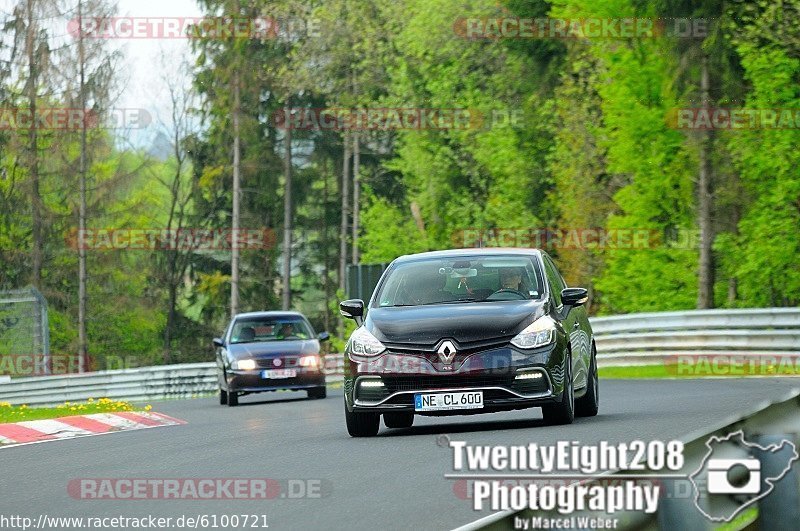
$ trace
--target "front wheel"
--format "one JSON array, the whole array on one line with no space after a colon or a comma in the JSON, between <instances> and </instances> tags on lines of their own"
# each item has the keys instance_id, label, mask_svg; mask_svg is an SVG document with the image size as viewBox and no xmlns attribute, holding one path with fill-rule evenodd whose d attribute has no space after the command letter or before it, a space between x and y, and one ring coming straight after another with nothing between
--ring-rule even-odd
<instances>
[{"instance_id":1,"label":"front wheel","mask_svg":"<svg viewBox=\"0 0 800 531\"><path fill-rule=\"evenodd\" d=\"M345 413L347 429L350 436L355 437L371 437L377 435L379 429L380 415L373 413L366 413L350 412L345 405Z\"/></svg>"},{"instance_id":2,"label":"front wheel","mask_svg":"<svg viewBox=\"0 0 800 531\"><path fill-rule=\"evenodd\" d=\"M590 366L590 380L587 384L587 390L585 395L576 401L576 415L582 417L589 417L597 415L599 408L599 381L596 356L596 350L593 344L592 349L592 356Z\"/></svg>"},{"instance_id":3,"label":"front wheel","mask_svg":"<svg viewBox=\"0 0 800 531\"><path fill-rule=\"evenodd\" d=\"M327 394L327 388L324 386L316 388L307 391L308 397L311 399L322 399L326 398Z\"/></svg>"},{"instance_id":4,"label":"front wheel","mask_svg":"<svg viewBox=\"0 0 800 531\"><path fill-rule=\"evenodd\" d=\"M238 399L238 395L235 391L231 391L227 393L228 397L228 398L227 402L229 407L234 407L238 406L239 402Z\"/></svg>"},{"instance_id":5,"label":"front wheel","mask_svg":"<svg viewBox=\"0 0 800 531\"><path fill-rule=\"evenodd\" d=\"M565 382L561 402L556 404L552 404L542 407L542 414L547 425L561 425L570 424L574 421L575 413L574 384L572 377L572 368L571 353L567 353L566 364L564 375Z\"/></svg>"}]
</instances>

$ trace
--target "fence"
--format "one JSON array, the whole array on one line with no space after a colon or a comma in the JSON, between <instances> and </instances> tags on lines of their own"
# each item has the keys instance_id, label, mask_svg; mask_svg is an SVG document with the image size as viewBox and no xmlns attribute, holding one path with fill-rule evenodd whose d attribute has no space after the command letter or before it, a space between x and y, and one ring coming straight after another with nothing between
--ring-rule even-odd
<instances>
[{"instance_id":1,"label":"fence","mask_svg":"<svg viewBox=\"0 0 800 531\"><path fill-rule=\"evenodd\" d=\"M26 404L30 406L50 406L69 401L77 401L100 397L137 402L156 400L188 398L213 394L218 390L217 364L210 362L149 367L71 375L22 378L14 379L7 383L0 382L0 402L8 402L15 405ZM343 358L340 354L326 357L327 383L342 382Z\"/></svg>"},{"instance_id":2,"label":"fence","mask_svg":"<svg viewBox=\"0 0 800 531\"><path fill-rule=\"evenodd\" d=\"M591 319L598 353L598 366L626 365L649 365L665 363L679 355L736 355L746 357L771 356L800 356L800 308L767 308L763 309L703 310L632 314Z\"/></svg>"},{"instance_id":3,"label":"fence","mask_svg":"<svg viewBox=\"0 0 800 531\"><path fill-rule=\"evenodd\" d=\"M22 353L39 356L43 359L43 364L45 369L49 368L48 358L50 347L47 302L39 291L32 287L23 290L5 291L0 291L0 357L4 354L18 354Z\"/></svg>"},{"instance_id":4,"label":"fence","mask_svg":"<svg viewBox=\"0 0 800 531\"><path fill-rule=\"evenodd\" d=\"M749 356L800 356L800 308L770 308L739 310L711 310L633 314L592 319L600 366L657 364L669 362L676 355L719 354ZM216 390L216 369L213 363L150 367L75 375L20 378L4 383L0 379L0 400L16 404L45 405L100 396L136 401L169 398L182 398L211 393ZM329 382L342 380L343 356L334 354L326 357L326 368Z\"/></svg>"}]
</instances>

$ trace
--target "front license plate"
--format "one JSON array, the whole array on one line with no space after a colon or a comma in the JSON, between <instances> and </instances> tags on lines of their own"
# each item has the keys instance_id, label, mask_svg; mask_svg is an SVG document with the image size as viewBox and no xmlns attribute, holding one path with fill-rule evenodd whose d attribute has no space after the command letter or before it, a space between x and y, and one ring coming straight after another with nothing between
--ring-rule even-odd
<instances>
[{"instance_id":1,"label":"front license plate","mask_svg":"<svg viewBox=\"0 0 800 531\"><path fill-rule=\"evenodd\" d=\"M433 411L483 408L483 391L475 391L473 392L459 392L447 393L425 394L415 394L415 411Z\"/></svg>"},{"instance_id":2,"label":"front license plate","mask_svg":"<svg viewBox=\"0 0 800 531\"><path fill-rule=\"evenodd\" d=\"M279 379L292 378L297 376L297 373L295 369L275 369L271 370L266 370L262 371L261 375L263 379Z\"/></svg>"}]
</instances>

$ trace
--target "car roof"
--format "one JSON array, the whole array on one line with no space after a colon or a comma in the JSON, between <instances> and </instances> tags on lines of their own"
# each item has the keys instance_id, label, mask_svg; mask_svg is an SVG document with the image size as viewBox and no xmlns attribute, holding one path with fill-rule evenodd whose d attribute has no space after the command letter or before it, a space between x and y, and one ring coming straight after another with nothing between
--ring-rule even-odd
<instances>
[{"instance_id":1,"label":"car roof","mask_svg":"<svg viewBox=\"0 0 800 531\"><path fill-rule=\"evenodd\" d=\"M258 311L254 312L248 312L236 314L235 317L236 319L244 317L298 317L305 318L304 314L294 311Z\"/></svg>"},{"instance_id":2,"label":"car roof","mask_svg":"<svg viewBox=\"0 0 800 531\"><path fill-rule=\"evenodd\" d=\"M433 258L449 258L461 256L484 256L505 255L540 256L542 251L535 248L501 248L494 247L490 248L473 248L453 249L425 252L398 257L395 261L400 262L413 261L418 259Z\"/></svg>"}]
</instances>

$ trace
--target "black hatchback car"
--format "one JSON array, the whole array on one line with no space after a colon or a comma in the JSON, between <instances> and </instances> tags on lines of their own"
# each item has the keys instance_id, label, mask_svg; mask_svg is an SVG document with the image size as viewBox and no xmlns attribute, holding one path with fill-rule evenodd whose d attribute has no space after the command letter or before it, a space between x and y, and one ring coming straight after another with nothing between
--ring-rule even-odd
<instances>
[{"instance_id":1,"label":"black hatchback car","mask_svg":"<svg viewBox=\"0 0 800 531\"><path fill-rule=\"evenodd\" d=\"M587 289L567 287L551 258L543 251L532 249L471 249L431 252L401 257L392 262L380 279L367 308L360 299L340 302L340 312L360 324L346 344L344 390L346 425L351 436L372 436L378 434L381 414L387 428L411 427L415 415L473 414L541 406L545 421L550 424L570 424L576 416L597 415L599 394L595 343L585 308Z\"/></svg>"},{"instance_id":2,"label":"black hatchback car","mask_svg":"<svg viewBox=\"0 0 800 531\"><path fill-rule=\"evenodd\" d=\"M295 312L254 312L238 314L232 319L223 337L214 339L218 372L220 405L237 406L239 396L254 393L282 390L307 391L309 398L326 398L326 382L323 361L320 356L320 342L330 339L328 333L324 332L316 336L312 326L302 314Z\"/></svg>"}]
</instances>

